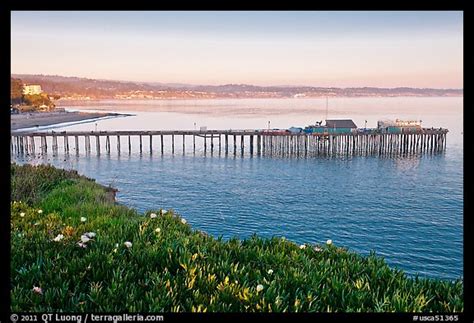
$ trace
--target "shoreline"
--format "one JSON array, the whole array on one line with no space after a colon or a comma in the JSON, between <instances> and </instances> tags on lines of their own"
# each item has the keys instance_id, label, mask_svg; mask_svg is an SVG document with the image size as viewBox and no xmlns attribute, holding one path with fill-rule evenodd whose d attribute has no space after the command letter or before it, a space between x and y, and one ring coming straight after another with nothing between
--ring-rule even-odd
<instances>
[{"instance_id":1,"label":"shoreline","mask_svg":"<svg viewBox=\"0 0 474 323\"><path fill-rule=\"evenodd\" d=\"M121 101L125 102L142 101L195 101L218 100L252 100L256 99L267 100L271 99L294 100L319 99L325 100L327 96L311 96L306 97L235 97L171 97L141 98L132 98L128 99L111 97L109 98L92 98L88 99L80 98L61 98L55 102L59 108L64 104L68 106L75 103L83 104L107 101ZM357 99L380 98L461 98L464 96L462 95L427 96L415 95L396 95L392 96L329 96L330 99Z\"/></svg>"},{"instance_id":2,"label":"shoreline","mask_svg":"<svg viewBox=\"0 0 474 323\"><path fill-rule=\"evenodd\" d=\"M16 311L54 309L74 312L78 309L77 298L66 290L60 298L45 297L40 304L32 296L35 286L45 292L61 290L63 280L72 281L69 289L78 294L89 295L92 291L89 283L83 284L80 278L85 268L96 284L107 286L102 297L91 300L85 296L79 309L90 311L111 308L125 310L122 295L133 295L126 304L144 312L155 309L156 299L170 300L158 306L160 312L189 312L198 307L207 312L332 312L395 312L399 313L438 312L456 313L464 311L463 292L463 279L448 280L432 278L408 277L403 270L390 267L383 258L372 254L365 256L333 244L331 239L319 244L300 244L278 237L266 238L255 235L249 238L224 241L192 227L179 213L156 206L144 212L116 203L112 198L112 189L74 171L56 168L50 165L12 165L12 179L11 208L12 268L21 268L26 263L35 263L44 258L58 257L56 262L46 262L42 271L14 271L12 275L12 310ZM145 277L153 277L158 282L163 282L161 289L146 283L136 286ZM105 258L110 259L101 266L91 266ZM31 281L33 290L23 287L26 281ZM126 273L117 283L117 271ZM262 300L279 307L262 306ZM153 295L149 298L147 288L153 288ZM31 243L32 237L41 243ZM185 307L180 297L186 297ZM273 303L278 296L279 303Z\"/></svg>"},{"instance_id":3,"label":"shoreline","mask_svg":"<svg viewBox=\"0 0 474 323\"><path fill-rule=\"evenodd\" d=\"M11 131L17 131L31 128L52 126L67 123L87 122L91 122L97 119L104 118L124 116L130 116L130 114L114 113L108 113L69 111L62 112L36 112L16 114L12 114L10 119Z\"/></svg>"}]
</instances>

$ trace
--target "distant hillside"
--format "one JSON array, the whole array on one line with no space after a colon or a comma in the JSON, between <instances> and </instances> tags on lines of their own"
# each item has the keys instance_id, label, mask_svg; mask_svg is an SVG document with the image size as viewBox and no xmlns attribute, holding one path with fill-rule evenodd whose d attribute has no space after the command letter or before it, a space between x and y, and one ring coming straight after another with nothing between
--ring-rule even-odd
<instances>
[{"instance_id":1,"label":"distant hillside","mask_svg":"<svg viewBox=\"0 0 474 323\"><path fill-rule=\"evenodd\" d=\"M337 97L380 97L411 96L430 97L463 96L463 89L446 89L412 88L407 87L389 88L364 87L358 88L334 88L299 86L257 86L244 84L206 85L190 85L178 83L135 82L123 81L89 79L85 78L44 75L13 74L12 77L22 79L24 83L38 84L48 93L60 96L65 99L153 99L212 98L279 98L302 97L322 97L326 96Z\"/></svg>"}]
</instances>

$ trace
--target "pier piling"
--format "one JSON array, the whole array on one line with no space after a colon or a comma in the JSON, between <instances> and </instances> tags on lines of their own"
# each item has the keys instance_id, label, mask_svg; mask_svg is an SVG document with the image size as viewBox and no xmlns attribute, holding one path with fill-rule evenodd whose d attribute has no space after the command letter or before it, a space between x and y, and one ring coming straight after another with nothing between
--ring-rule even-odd
<instances>
[{"instance_id":1,"label":"pier piling","mask_svg":"<svg viewBox=\"0 0 474 323\"><path fill-rule=\"evenodd\" d=\"M117 135L117 152L120 156L121 150L121 144L120 135Z\"/></svg>"},{"instance_id":2,"label":"pier piling","mask_svg":"<svg viewBox=\"0 0 474 323\"><path fill-rule=\"evenodd\" d=\"M11 152L17 154L35 154L36 146L35 137L39 137L40 147L42 154L47 154L48 141L51 140L53 154L58 154L58 137L63 137L64 147L64 153L69 155L69 137L74 137L76 154L80 153L79 137L84 137L84 149L87 155L91 153L90 137L95 136L97 155L101 153L100 140L104 137L107 155L111 153L111 147L110 136L117 136L117 154L121 154L121 136L128 136L128 150L130 155L132 148L131 136L139 136L140 153L143 153L143 136L149 136L149 144L150 154L153 154L153 136L160 136L161 144L161 153L164 154L164 135L171 136L171 150L174 155L175 148L175 135L182 135L182 152L186 154L186 136L192 135L193 141L193 153L196 153L196 137L201 137L204 150L206 154L209 138L211 155L214 151L214 139L218 139L219 155L224 148L226 156L229 151L229 136L233 136L233 149L234 157L237 153L237 137L240 136L240 152L243 157L247 152L251 157L255 154L259 156L300 157L317 156L339 156L350 155L369 156L373 155L384 156L408 156L425 153L434 154L446 150L446 141L447 129L424 129L417 132L385 133L328 133L309 134L303 133L293 134L286 132L228 130L218 131L214 130L204 131L114 131L92 132L50 132L24 132L11 135ZM248 137L248 149L246 141Z\"/></svg>"},{"instance_id":3,"label":"pier piling","mask_svg":"<svg viewBox=\"0 0 474 323\"><path fill-rule=\"evenodd\" d=\"M153 152L152 145L153 142L152 139L152 135L149 135L149 142L150 154L154 153Z\"/></svg>"},{"instance_id":4,"label":"pier piling","mask_svg":"<svg viewBox=\"0 0 474 323\"><path fill-rule=\"evenodd\" d=\"M76 136L74 136L75 140L75 145L76 155L80 154L79 153L79 138L76 134Z\"/></svg>"}]
</instances>

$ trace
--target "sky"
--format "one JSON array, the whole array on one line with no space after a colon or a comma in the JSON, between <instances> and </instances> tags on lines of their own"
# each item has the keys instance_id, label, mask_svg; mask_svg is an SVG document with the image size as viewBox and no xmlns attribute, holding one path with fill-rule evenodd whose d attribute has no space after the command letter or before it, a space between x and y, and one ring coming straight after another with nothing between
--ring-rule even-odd
<instances>
[{"instance_id":1,"label":"sky","mask_svg":"<svg viewBox=\"0 0 474 323\"><path fill-rule=\"evenodd\" d=\"M71 76L115 80L150 82L219 85L217 84L294 85L348 87L374 86L378 87L463 88L463 11L389 11L385 12L341 11L166 11L142 12L138 11L11 11L11 74L37 74Z\"/></svg>"}]
</instances>

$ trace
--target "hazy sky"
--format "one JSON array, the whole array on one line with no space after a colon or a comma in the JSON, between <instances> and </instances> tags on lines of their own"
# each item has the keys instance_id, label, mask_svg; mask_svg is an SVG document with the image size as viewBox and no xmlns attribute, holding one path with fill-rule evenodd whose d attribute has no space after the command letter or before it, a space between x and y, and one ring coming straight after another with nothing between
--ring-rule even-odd
<instances>
[{"instance_id":1,"label":"hazy sky","mask_svg":"<svg viewBox=\"0 0 474 323\"><path fill-rule=\"evenodd\" d=\"M47 74L93 78L174 83L211 84L242 83L261 85L303 85L348 87L353 86L463 88L463 12L443 11L419 12L343 12L253 11L135 12L114 11L106 12L38 12L16 11L11 13L11 73Z\"/></svg>"}]
</instances>

